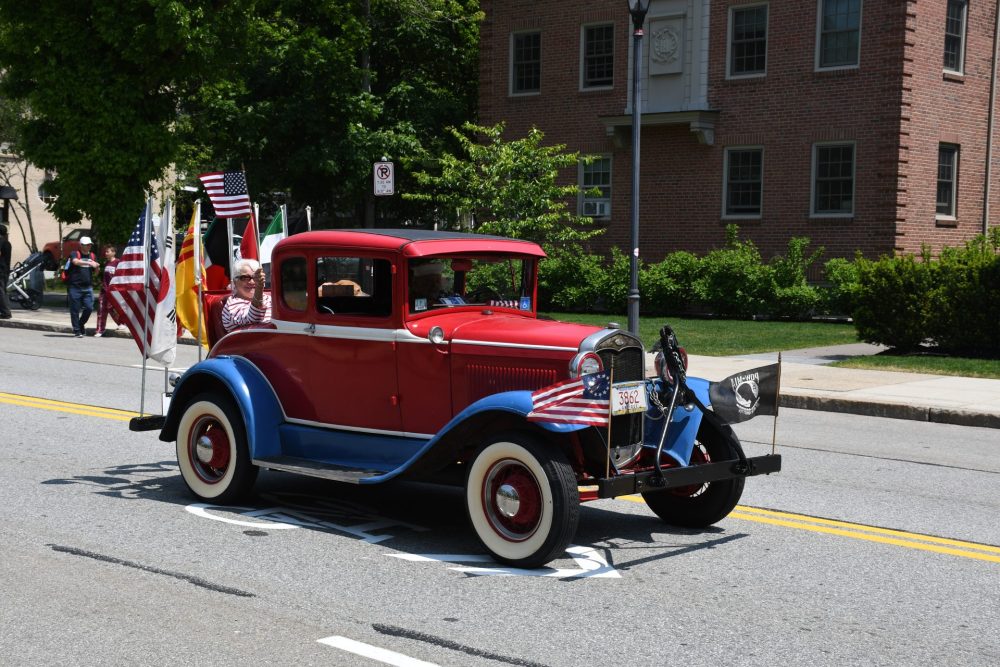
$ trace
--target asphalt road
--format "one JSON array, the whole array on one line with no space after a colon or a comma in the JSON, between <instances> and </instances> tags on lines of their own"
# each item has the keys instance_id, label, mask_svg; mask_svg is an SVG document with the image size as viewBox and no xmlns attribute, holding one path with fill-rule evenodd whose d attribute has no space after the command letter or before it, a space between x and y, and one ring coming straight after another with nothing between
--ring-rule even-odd
<instances>
[{"instance_id":1,"label":"asphalt road","mask_svg":"<svg viewBox=\"0 0 1000 667\"><path fill-rule=\"evenodd\" d=\"M70 665L566 665L596 664L775 665L980 665L1000 663L1000 521L1000 449L995 430L784 409L777 425L778 450L785 456L781 474L749 480L741 504L729 518L707 531L674 530L658 521L636 497L586 504L572 553L546 570L508 571L485 559L468 528L459 494L412 484L366 490L276 473L262 473L255 501L242 509L198 506L177 473L172 443L162 443L154 433L130 433L125 420L139 407L140 359L129 339L76 339L60 334L0 329L0 591L0 665ZM737 428L750 454L770 452L773 420L761 417ZM157 407L163 373L149 372L147 406ZM193 363L197 349L181 346L177 366Z\"/></svg>"}]
</instances>

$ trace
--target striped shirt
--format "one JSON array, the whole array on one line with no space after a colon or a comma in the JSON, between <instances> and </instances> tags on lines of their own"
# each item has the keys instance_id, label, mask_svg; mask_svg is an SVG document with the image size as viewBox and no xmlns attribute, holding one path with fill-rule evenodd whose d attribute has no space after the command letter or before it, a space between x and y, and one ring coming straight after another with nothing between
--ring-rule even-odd
<instances>
[{"instance_id":1,"label":"striped shirt","mask_svg":"<svg viewBox=\"0 0 1000 667\"><path fill-rule=\"evenodd\" d=\"M263 293L263 305L260 309L252 305L251 301L233 295L228 298L222 313L222 323L226 333L253 324L269 322L271 318L271 298L269 293Z\"/></svg>"}]
</instances>

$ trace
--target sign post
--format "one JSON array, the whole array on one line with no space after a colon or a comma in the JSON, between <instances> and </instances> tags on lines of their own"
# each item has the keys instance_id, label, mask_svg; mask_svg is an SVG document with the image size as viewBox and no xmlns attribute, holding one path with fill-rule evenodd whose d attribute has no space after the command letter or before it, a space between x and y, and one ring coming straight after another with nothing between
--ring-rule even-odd
<instances>
[{"instance_id":1,"label":"sign post","mask_svg":"<svg viewBox=\"0 0 1000 667\"><path fill-rule=\"evenodd\" d=\"M374 185L374 196L389 196L394 195L394 166L392 162L385 161L375 162L373 171Z\"/></svg>"}]
</instances>

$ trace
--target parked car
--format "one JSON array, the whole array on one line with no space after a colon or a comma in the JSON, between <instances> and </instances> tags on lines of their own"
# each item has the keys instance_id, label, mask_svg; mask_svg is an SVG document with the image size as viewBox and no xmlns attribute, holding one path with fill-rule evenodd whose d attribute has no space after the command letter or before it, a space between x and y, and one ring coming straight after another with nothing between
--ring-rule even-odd
<instances>
[{"instance_id":1,"label":"parked car","mask_svg":"<svg viewBox=\"0 0 1000 667\"><path fill-rule=\"evenodd\" d=\"M280 241L272 253L272 321L226 334L217 330L207 359L191 367L176 383L165 417L133 421L133 430L161 429L160 440L175 441L179 470L195 497L211 503L234 503L249 493L260 467L366 486L397 479L427 481L464 487L469 520L482 546L498 561L522 567L538 567L561 555L576 533L580 502L641 492L653 512L674 525L704 527L724 518L738 502L747 476L780 470L780 456L746 458L733 431L709 410L708 381L684 377L683 368L661 361L659 379L646 378L646 353L640 340L624 330L537 319L536 276L544 251L534 243L490 236L411 230L340 230L301 233ZM218 313L223 295L209 295L206 313Z\"/></svg>"},{"instance_id":2,"label":"parked car","mask_svg":"<svg viewBox=\"0 0 1000 667\"><path fill-rule=\"evenodd\" d=\"M43 261L43 269L49 271L54 271L60 268L61 263L73 252L79 250L79 239L85 236L92 237L90 228L78 228L70 231L63 237L62 241L53 241L45 244L42 249Z\"/></svg>"}]
</instances>

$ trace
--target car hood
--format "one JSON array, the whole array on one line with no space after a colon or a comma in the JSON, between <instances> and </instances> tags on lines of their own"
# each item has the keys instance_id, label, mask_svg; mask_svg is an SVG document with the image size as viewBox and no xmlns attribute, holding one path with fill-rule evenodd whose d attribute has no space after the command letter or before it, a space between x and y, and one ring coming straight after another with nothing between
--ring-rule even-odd
<instances>
[{"instance_id":1,"label":"car hood","mask_svg":"<svg viewBox=\"0 0 1000 667\"><path fill-rule=\"evenodd\" d=\"M577 349L582 341L596 332L601 331L602 327L550 320L528 318L519 316L498 314L464 321L453 328L448 336L453 344L471 343L479 345L493 343L504 345L532 346Z\"/></svg>"}]
</instances>

